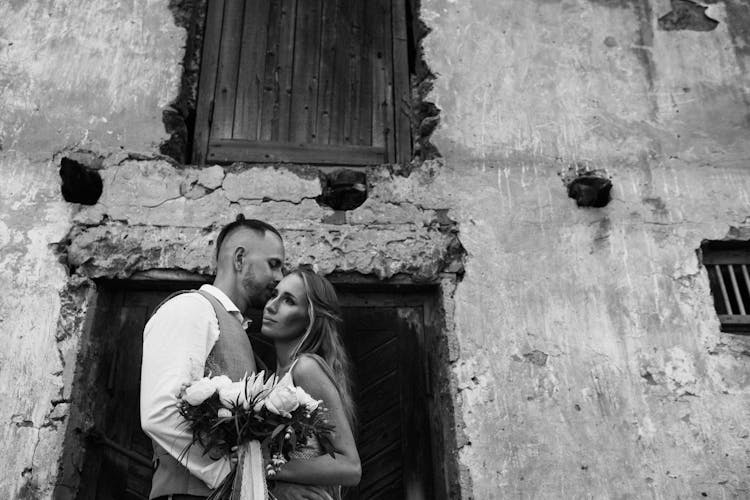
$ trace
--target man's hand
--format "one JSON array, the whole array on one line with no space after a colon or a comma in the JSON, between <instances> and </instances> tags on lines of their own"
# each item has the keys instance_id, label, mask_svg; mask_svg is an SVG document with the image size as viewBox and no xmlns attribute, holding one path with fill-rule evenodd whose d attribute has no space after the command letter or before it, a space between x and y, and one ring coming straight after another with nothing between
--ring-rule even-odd
<instances>
[{"instance_id":1,"label":"man's hand","mask_svg":"<svg viewBox=\"0 0 750 500\"><path fill-rule=\"evenodd\" d=\"M271 493L276 500L332 500L331 496L322 487L318 486L304 485L292 483L281 482L277 482Z\"/></svg>"}]
</instances>

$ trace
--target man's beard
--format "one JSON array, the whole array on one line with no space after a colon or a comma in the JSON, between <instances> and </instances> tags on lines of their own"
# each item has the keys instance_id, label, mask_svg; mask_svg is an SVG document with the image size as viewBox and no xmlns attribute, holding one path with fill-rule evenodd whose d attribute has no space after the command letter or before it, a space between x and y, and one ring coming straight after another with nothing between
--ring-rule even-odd
<instances>
[{"instance_id":1,"label":"man's beard","mask_svg":"<svg viewBox=\"0 0 750 500\"><path fill-rule=\"evenodd\" d=\"M266 284L262 285L257 282L252 274L248 274L242 281L243 289L246 291L249 302L249 306L254 309L263 309L265 305L271 297L276 284L273 280Z\"/></svg>"}]
</instances>

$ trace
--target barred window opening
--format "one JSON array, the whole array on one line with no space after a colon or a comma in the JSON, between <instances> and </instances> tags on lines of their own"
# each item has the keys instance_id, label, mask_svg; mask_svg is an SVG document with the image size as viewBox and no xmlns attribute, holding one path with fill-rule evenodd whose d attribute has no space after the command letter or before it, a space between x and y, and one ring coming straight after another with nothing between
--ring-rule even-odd
<instances>
[{"instance_id":1,"label":"barred window opening","mask_svg":"<svg viewBox=\"0 0 750 500\"><path fill-rule=\"evenodd\" d=\"M732 333L750 334L750 241L705 241L701 246L702 261L707 270L711 291L714 301L714 306L720 321L722 331Z\"/></svg>"}]
</instances>

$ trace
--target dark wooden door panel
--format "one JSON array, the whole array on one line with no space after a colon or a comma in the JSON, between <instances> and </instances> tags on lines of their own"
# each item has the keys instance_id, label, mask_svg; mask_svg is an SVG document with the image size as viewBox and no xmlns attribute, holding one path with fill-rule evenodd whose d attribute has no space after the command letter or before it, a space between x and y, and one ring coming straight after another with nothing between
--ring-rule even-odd
<instances>
[{"instance_id":1,"label":"dark wooden door panel","mask_svg":"<svg viewBox=\"0 0 750 500\"><path fill-rule=\"evenodd\" d=\"M401 499L415 500L431 498L430 454L425 393L423 353L424 319L420 298L340 292L345 314L345 342L354 366L355 398L359 418L358 447L362 462L363 476L360 485L347 491L346 500ZM140 428L138 407L143 329L154 308L169 294L171 290L110 290L103 293L96 315L92 340L96 345L91 383L96 387L94 398L97 409L94 427L102 438L90 441L82 476L79 500L140 500L148 498L151 476L151 442Z\"/></svg>"},{"instance_id":2,"label":"dark wooden door panel","mask_svg":"<svg viewBox=\"0 0 750 500\"><path fill-rule=\"evenodd\" d=\"M381 294L339 293L344 306L345 326L345 342L356 370L355 398L359 420L358 449L362 463L363 476L359 486L347 491L346 500L403 499L415 500L431 498L432 480L428 465L431 460L428 431L430 424L427 418L424 361L426 357L421 349L424 344L424 316L422 303L425 298L390 296Z\"/></svg>"},{"instance_id":3,"label":"dark wooden door panel","mask_svg":"<svg viewBox=\"0 0 750 500\"><path fill-rule=\"evenodd\" d=\"M95 417L89 440L78 496L78 500L148 500L152 473L151 463L152 451L150 439L140 429L139 409L140 371L143 329L154 308L170 291L104 290L100 297L92 332L92 341L96 346L92 367L95 372L91 397L94 401Z\"/></svg>"}]
</instances>

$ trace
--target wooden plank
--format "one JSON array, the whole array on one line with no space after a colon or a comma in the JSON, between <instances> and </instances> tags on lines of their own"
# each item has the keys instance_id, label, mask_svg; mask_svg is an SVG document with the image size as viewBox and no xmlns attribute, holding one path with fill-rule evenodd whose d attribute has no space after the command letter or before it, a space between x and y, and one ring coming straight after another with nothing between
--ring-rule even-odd
<instances>
[{"instance_id":1,"label":"wooden plank","mask_svg":"<svg viewBox=\"0 0 750 500\"><path fill-rule=\"evenodd\" d=\"M401 480L399 474L394 474L390 476L386 476L381 479L381 483L376 485L372 488L368 489L365 496L362 497L363 500L378 500L411 499L405 491Z\"/></svg>"},{"instance_id":2,"label":"wooden plank","mask_svg":"<svg viewBox=\"0 0 750 500\"><path fill-rule=\"evenodd\" d=\"M331 127L329 144L346 144L345 113L348 98L347 91L349 84L348 64L350 40L352 36L352 2L345 0L337 0L339 21L337 27L337 47L335 63L336 71L333 94L334 108L331 120Z\"/></svg>"},{"instance_id":3,"label":"wooden plank","mask_svg":"<svg viewBox=\"0 0 750 500\"><path fill-rule=\"evenodd\" d=\"M228 140L212 140L209 144L208 161L221 163L246 162L276 163L278 162L329 165L371 165L380 163L385 153L383 148L356 146L348 146L305 144L295 144L275 142L249 141L230 139Z\"/></svg>"},{"instance_id":4,"label":"wooden plank","mask_svg":"<svg viewBox=\"0 0 750 500\"><path fill-rule=\"evenodd\" d=\"M369 365L378 365L377 372L381 372L393 370L397 366L396 361L398 358L398 338L394 336L390 338L385 337L385 342L373 347L372 349L363 348L355 355L357 363ZM392 332L383 332L389 334Z\"/></svg>"},{"instance_id":5,"label":"wooden plank","mask_svg":"<svg viewBox=\"0 0 750 500\"><path fill-rule=\"evenodd\" d=\"M362 355L373 350L387 341L395 338L395 331L390 327L389 322L390 318L386 317L381 317L377 319L377 323L372 325L367 324L370 317L363 314L361 321L356 321L355 313L347 313L347 318L355 318L355 321L349 321L350 324L356 324L358 329L346 329L345 341L354 359L359 360ZM394 314L395 310L388 308L378 308L377 311L384 316L390 314Z\"/></svg>"},{"instance_id":6,"label":"wooden plank","mask_svg":"<svg viewBox=\"0 0 750 500\"><path fill-rule=\"evenodd\" d=\"M344 144L357 144L357 132L359 120L359 95L361 74L360 76L362 40L364 31L363 20L363 11L366 11L365 2L352 2L350 14L351 36L348 43L347 73L349 77L346 92L347 97L345 102L344 115Z\"/></svg>"},{"instance_id":7,"label":"wooden plank","mask_svg":"<svg viewBox=\"0 0 750 500\"><path fill-rule=\"evenodd\" d=\"M411 107L411 89L408 59L408 35L406 23L406 7L405 0L391 0L393 29L392 46L392 67L394 98L394 117L393 121L394 129L394 141L396 152L395 162L406 163L411 160L412 150Z\"/></svg>"},{"instance_id":8,"label":"wooden plank","mask_svg":"<svg viewBox=\"0 0 750 500\"><path fill-rule=\"evenodd\" d=\"M259 120L260 130L258 140L272 140L274 133L278 136L279 108L279 101L281 89L281 84L278 78L281 53L284 49L281 44L282 18L287 19L283 13L287 11L289 0L268 0L269 10L266 32L266 50L264 58L263 80L261 98L261 115ZM294 0L292 0L292 8L294 8ZM276 136L273 140L278 140Z\"/></svg>"},{"instance_id":9,"label":"wooden plank","mask_svg":"<svg viewBox=\"0 0 750 500\"><path fill-rule=\"evenodd\" d=\"M391 426L395 426L395 431L392 427L387 439L383 436L372 439L362 443L359 448L359 452L363 465L372 459L374 463L377 463L377 458L380 453L387 452L392 448L401 449L401 438L398 419L394 421L390 421ZM401 456L397 463L391 465L400 469L403 467L403 462L404 458ZM376 474L370 474L369 481L372 481L374 475L378 475L382 473L379 469ZM399 434L395 440L390 438L395 434ZM373 466L370 470L375 470Z\"/></svg>"},{"instance_id":10,"label":"wooden plank","mask_svg":"<svg viewBox=\"0 0 750 500\"><path fill-rule=\"evenodd\" d=\"M339 24L345 21L340 17L339 4L336 0L324 0L322 8L321 21L321 48L318 73L319 77L317 115L316 119L317 127L315 142L321 144L331 144L331 117L335 113L334 100L334 88L338 79L336 62L337 58L337 52L341 50L338 46L338 34Z\"/></svg>"},{"instance_id":11,"label":"wooden plank","mask_svg":"<svg viewBox=\"0 0 750 500\"><path fill-rule=\"evenodd\" d=\"M362 390L366 390L381 380L396 372L398 367L398 342L391 342L381 349L376 350L364 360L358 360L357 362L363 369L357 378L357 387Z\"/></svg>"},{"instance_id":12,"label":"wooden plank","mask_svg":"<svg viewBox=\"0 0 750 500\"><path fill-rule=\"evenodd\" d=\"M344 308L345 323L348 327L350 325L358 331L365 332L377 331L389 328L392 324L392 319L386 315L395 313L394 307L372 307L368 308ZM392 331L390 335L395 335ZM348 317L352 319L347 321Z\"/></svg>"},{"instance_id":13,"label":"wooden plank","mask_svg":"<svg viewBox=\"0 0 750 500\"><path fill-rule=\"evenodd\" d=\"M284 142L289 141L289 130L291 107L293 70L295 39L295 25L297 13L297 0L273 0L269 17L268 48L264 73L264 93L262 111L260 140Z\"/></svg>"},{"instance_id":14,"label":"wooden plank","mask_svg":"<svg viewBox=\"0 0 750 500\"><path fill-rule=\"evenodd\" d=\"M395 115L393 99L394 91L393 84L394 80L393 69L393 24L391 8L391 0L377 0L383 15L384 39L384 71L383 75L384 81L384 90L385 104L384 108L385 144L387 155L387 161L390 163L395 163L396 159L394 120Z\"/></svg>"},{"instance_id":15,"label":"wooden plank","mask_svg":"<svg viewBox=\"0 0 750 500\"><path fill-rule=\"evenodd\" d=\"M383 487L385 484L393 482L393 475L397 474L402 465L401 447L399 443L395 443L379 454L367 459L362 460L362 478L359 489L361 495L367 495ZM385 482L380 480L385 478Z\"/></svg>"},{"instance_id":16,"label":"wooden plank","mask_svg":"<svg viewBox=\"0 0 750 500\"><path fill-rule=\"evenodd\" d=\"M425 363L424 336L424 321L421 308L398 308L397 319L401 358L400 362L399 379L410 381L401 385L401 418L403 433L402 443L404 488L410 500L423 500L432 498L432 482L429 465L431 461L430 450L430 423L428 419L425 384L423 367Z\"/></svg>"},{"instance_id":17,"label":"wooden plank","mask_svg":"<svg viewBox=\"0 0 750 500\"><path fill-rule=\"evenodd\" d=\"M375 56L371 58L373 63L372 80L373 97L372 108L372 145L387 148L388 144L387 135L387 113L388 107L387 102L388 76L386 67L388 63L386 59L385 47L388 43L386 38L383 0L367 1L369 16L372 20L371 26L373 39L372 52ZM386 156L385 161L389 161L390 157Z\"/></svg>"},{"instance_id":18,"label":"wooden plank","mask_svg":"<svg viewBox=\"0 0 750 500\"><path fill-rule=\"evenodd\" d=\"M214 113L211 128L211 140L218 139L228 139L232 137L236 100L239 59L241 44L244 7L244 0L226 0L221 42L220 47L218 72L214 105Z\"/></svg>"},{"instance_id":19,"label":"wooden plank","mask_svg":"<svg viewBox=\"0 0 750 500\"><path fill-rule=\"evenodd\" d=\"M360 500L402 500L400 499L410 500L410 498L404 490L399 470L389 475L383 476L369 486L361 493Z\"/></svg>"},{"instance_id":20,"label":"wooden plank","mask_svg":"<svg viewBox=\"0 0 750 500\"><path fill-rule=\"evenodd\" d=\"M294 73L292 86L291 122L290 141L300 143L310 143L314 141L316 134L316 126L320 48L320 30L321 0L308 0L298 2L294 54Z\"/></svg>"},{"instance_id":21,"label":"wooden plank","mask_svg":"<svg viewBox=\"0 0 750 500\"><path fill-rule=\"evenodd\" d=\"M399 404L399 390L403 387L410 384L403 383L398 372L393 372L375 384L358 391L358 398L361 402L358 408L358 412L363 425L367 425L385 411L391 408L395 405Z\"/></svg>"},{"instance_id":22,"label":"wooden plank","mask_svg":"<svg viewBox=\"0 0 750 500\"><path fill-rule=\"evenodd\" d=\"M223 20L224 0L208 0L207 15L201 62L201 68L197 99L196 120L193 148L192 162L199 165L205 164L210 134L212 104L214 99L218 66L218 58Z\"/></svg>"},{"instance_id":23,"label":"wooden plank","mask_svg":"<svg viewBox=\"0 0 750 500\"><path fill-rule=\"evenodd\" d=\"M238 75L236 105L232 138L256 140L260 137L261 104L262 102L266 47L268 31L270 2L263 0L246 0Z\"/></svg>"},{"instance_id":24,"label":"wooden plank","mask_svg":"<svg viewBox=\"0 0 750 500\"><path fill-rule=\"evenodd\" d=\"M363 449L371 441L377 441L390 442L398 440L402 438L400 421L400 406L395 406L386 410L381 413L380 417L373 420L366 425L360 426L358 441ZM363 456L362 451L359 455Z\"/></svg>"},{"instance_id":25,"label":"wooden plank","mask_svg":"<svg viewBox=\"0 0 750 500\"><path fill-rule=\"evenodd\" d=\"M366 2L361 11L362 18L361 23L362 28L360 68L359 81L360 87L358 95L358 104L355 109L358 109L358 127L354 134L354 143L361 145L373 145L372 129L373 103L373 62L376 58L376 53L373 53L373 40L372 27L376 23L369 18L370 10L369 6L370 2Z\"/></svg>"},{"instance_id":26,"label":"wooden plank","mask_svg":"<svg viewBox=\"0 0 750 500\"><path fill-rule=\"evenodd\" d=\"M281 39L283 49L280 54L278 74L276 78L279 83L278 113L278 122L275 129L277 133L270 139L280 141L291 141L291 125L293 81L294 71L294 53L296 45L295 30L298 1L284 0L285 10L282 11L282 22Z\"/></svg>"}]
</instances>

